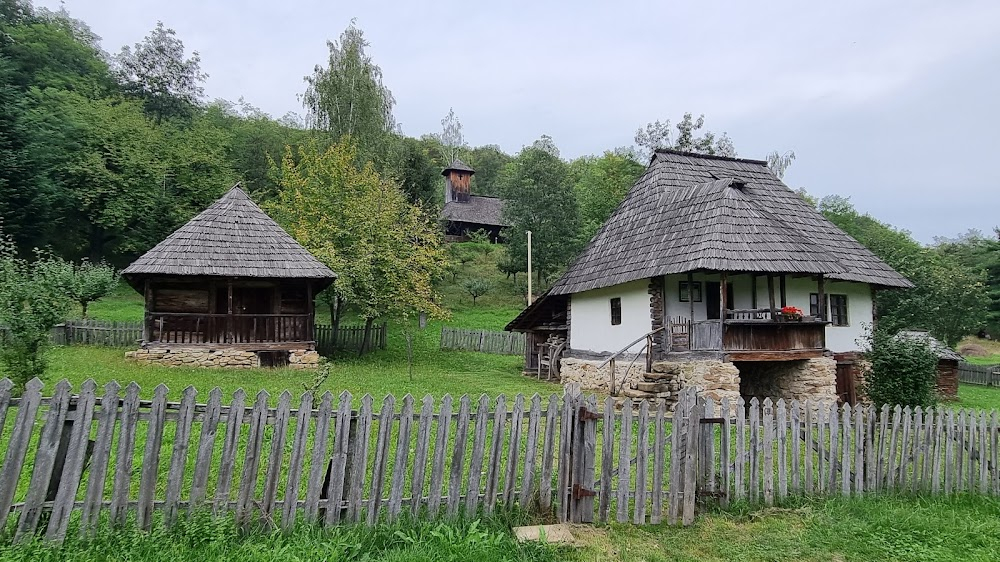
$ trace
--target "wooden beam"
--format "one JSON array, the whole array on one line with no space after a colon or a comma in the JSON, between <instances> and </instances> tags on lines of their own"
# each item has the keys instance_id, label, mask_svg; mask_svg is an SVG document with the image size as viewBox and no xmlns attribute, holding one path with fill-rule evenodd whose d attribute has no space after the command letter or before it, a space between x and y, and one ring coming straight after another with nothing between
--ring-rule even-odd
<instances>
[{"instance_id":1,"label":"wooden beam","mask_svg":"<svg viewBox=\"0 0 1000 562\"><path fill-rule=\"evenodd\" d=\"M150 341L151 332L152 310L154 301L151 286L148 277L144 282L144 305L145 309L142 336L143 343Z\"/></svg>"},{"instance_id":2,"label":"wooden beam","mask_svg":"<svg viewBox=\"0 0 1000 562\"><path fill-rule=\"evenodd\" d=\"M727 272L722 271L720 275L720 315L719 319L720 325L720 345L719 349L722 350L724 345L725 337L725 324L727 305Z\"/></svg>"},{"instance_id":3,"label":"wooden beam","mask_svg":"<svg viewBox=\"0 0 1000 562\"><path fill-rule=\"evenodd\" d=\"M758 296L757 293L757 274L750 274L751 280L751 309L756 309L757 307Z\"/></svg>"},{"instance_id":4,"label":"wooden beam","mask_svg":"<svg viewBox=\"0 0 1000 562\"><path fill-rule=\"evenodd\" d=\"M787 305L786 275L781 273L780 278L780 303L782 308L786 307Z\"/></svg>"},{"instance_id":5,"label":"wooden beam","mask_svg":"<svg viewBox=\"0 0 1000 562\"><path fill-rule=\"evenodd\" d=\"M767 276L768 290L769 302L769 306L772 320L777 320L777 314L775 302L774 281L774 276L770 272Z\"/></svg>"},{"instance_id":6,"label":"wooden beam","mask_svg":"<svg viewBox=\"0 0 1000 562\"><path fill-rule=\"evenodd\" d=\"M725 354L726 361L786 361L801 360L822 357L825 351L822 349L814 349L810 350L776 351L753 351L729 352Z\"/></svg>"},{"instance_id":7,"label":"wooden beam","mask_svg":"<svg viewBox=\"0 0 1000 562\"><path fill-rule=\"evenodd\" d=\"M825 321L827 317L827 306L825 300L825 279L823 274L819 274L818 277L817 287L818 293L818 300L819 318L821 321Z\"/></svg>"},{"instance_id":8,"label":"wooden beam","mask_svg":"<svg viewBox=\"0 0 1000 562\"><path fill-rule=\"evenodd\" d=\"M689 318L690 322L694 322L695 318L694 317L695 312L694 308L695 308L693 296L693 287L694 283L693 278L693 273L689 271L687 274L688 291L689 301L690 316Z\"/></svg>"},{"instance_id":9,"label":"wooden beam","mask_svg":"<svg viewBox=\"0 0 1000 562\"><path fill-rule=\"evenodd\" d=\"M227 280L227 303L228 301L227 310L227 343L231 343L234 341L233 334L233 328L234 324L233 319L233 284L231 278Z\"/></svg>"}]
</instances>

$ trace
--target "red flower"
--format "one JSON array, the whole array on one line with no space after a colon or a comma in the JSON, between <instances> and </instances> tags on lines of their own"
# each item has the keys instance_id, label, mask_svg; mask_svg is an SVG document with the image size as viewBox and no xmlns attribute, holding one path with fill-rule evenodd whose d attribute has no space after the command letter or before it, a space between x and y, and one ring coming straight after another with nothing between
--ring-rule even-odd
<instances>
[{"instance_id":1,"label":"red flower","mask_svg":"<svg viewBox=\"0 0 1000 562\"><path fill-rule=\"evenodd\" d=\"M790 306L786 306L781 309L781 313L787 315L802 315L803 311L796 307Z\"/></svg>"}]
</instances>

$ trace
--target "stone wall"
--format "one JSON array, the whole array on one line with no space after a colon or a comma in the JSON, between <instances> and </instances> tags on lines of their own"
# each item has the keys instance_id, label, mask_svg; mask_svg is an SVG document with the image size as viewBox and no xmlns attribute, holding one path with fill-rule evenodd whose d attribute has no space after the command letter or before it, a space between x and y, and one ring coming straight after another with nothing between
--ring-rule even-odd
<instances>
[{"instance_id":1,"label":"stone wall","mask_svg":"<svg viewBox=\"0 0 1000 562\"><path fill-rule=\"evenodd\" d=\"M782 398L788 401L795 399L802 401L806 399L823 402L835 402L838 398L836 391L836 361L828 356L799 361L763 362L739 362L738 367L741 374L741 384L740 391L746 400L756 396L759 400L769 397L775 400Z\"/></svg>"},{"instance_id":2,"label":"stone wall","mask_svg":"<svg viewBox=\"0 0 1000 562\"><path fill-rule=\"evenodd\" d=\"M597 368L605 360L601 359L594 360L565 357L560 360L560 379L563 384L575 383L580 385L582 390L596 390L609 393L610 371L610 365L606 365L602 368ZM616 359L615 388L628 388L632 382L641 381L645 365L644 357L638 357L629 369L632 358L626 359L622 358Z\"/></svg>"},{"instance_id":3,"label":"stone wall","mask_svg":"<svg viewBox=\"0 0 1000 562\"><path fill-rule=\"evenodd\" d=\"M937 382L936 386L939 399L948 401L958 399L958 385L959 381L958 372L958 364L956 361L942 360L938 362L937 373Z\"/></svg>"},{"instance_id":4,"label":"stone wall","mask_svg":"<svg viewBox=\"0 0 1000 562\"><path fill-rule=\"evenodd\" d=\"M733 363L714 360L699 360L695 361L677 362L664 361L653 363L653 373L674 373L682 389L689 386L696 386L703 390L705 396L719 403L725 398L729 398L733 404L740 395L740 372Z\"/></svg>"},{"instance_id":5,"label":"stone wall","mask_svg":"<svg viewBox=\"0 0 1000 562\"><path fill-rule=\"evenodd\" d=\"M261 362L254 351L235 349L216 349L197 347L150 347L126 352L125 357L142 365L155 364L169 366L178 366L245 369L259 367ZM303 349L289 351L289 368L302 369L317 368L319 361L319 355L316 351Z\"/></svg>"},{"instance_id":6,"label":"stone wall","mask_svg":"<svg viewBox=\"0 0 1000 562\"><path fill-rule=\"evenodd\" d=\"M652 335L652 349L647 351L652 354L654 360L662 358L664 353L666 340L666 333L663 329L665 324L664 313L664 280L663 276L651 277L648 292L650 296L650 307L651 331L660 330Z\"/></svg>"}]
</instances>

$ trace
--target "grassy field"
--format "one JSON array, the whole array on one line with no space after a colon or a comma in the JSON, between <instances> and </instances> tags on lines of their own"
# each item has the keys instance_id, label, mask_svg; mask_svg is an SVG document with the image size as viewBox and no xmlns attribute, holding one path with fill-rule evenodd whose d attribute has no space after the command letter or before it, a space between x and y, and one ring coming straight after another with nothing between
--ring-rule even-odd
<instances>
[{"instance_id":1,"label":"grassy field","mask_svg":"<svg viewBox=\"0 0 1000 562\"><path fill-rule=\"evenodd\" d=\"M956 348L961 351L962 347L975 345L984 349L986 354L979 356L964 354L966 360L970 363L984 365L995 365L1000 364L1000 341L981 339L973 336L969 336L962 340Z\"/></svg>"},{"instance_id":2,"label":"grassy field","mask_svg":"<svg viewBox=\"0 0 1000 562\"><path fill-rule=\"evenodd\" d=\"M737 510L700 517L692 527L683 528L660 526L643 527L616 525L583 533L584 548L565 556L567 560L589 561L818 561L994 561L1000 558L1000 498L967 496L951 498L914 498L894 497L818 500L782 508L758 510Z\"/></svg>"},{"instance_id":3,"label":"grassy field","mask_svg":"<svg viewBox=\"0 0 1000 562\"><path fill-rule=\"evenodd\" d=\"M960 384L958 393L959 399L957 403L957 407L1000 411L1000 388L965 384Z\"/></svg>"}]
</instances>

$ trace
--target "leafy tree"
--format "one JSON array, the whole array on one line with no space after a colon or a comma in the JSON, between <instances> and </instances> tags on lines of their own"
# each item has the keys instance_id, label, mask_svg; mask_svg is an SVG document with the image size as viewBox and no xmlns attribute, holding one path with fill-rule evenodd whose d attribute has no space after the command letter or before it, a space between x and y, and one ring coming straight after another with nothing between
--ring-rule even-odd
<instances>
[{"instance_id":1,"label":"leafy tree","mask_svg":"<svg viewBox=\"0 0 1000 562\"><path fill-rule=\"evenodd\" d=\"M991 334L1000 334L1000 229L994 229L993 236L989 237L976 230L971 230L965 234L954 239L937 238L935 242L935 250L941 254L957 261L967 268L977 272L984 272L989 300L984 328Z\"/></svg>"},{"instance_id":2,"label":"leafy tree","mask_svg":"<svg viewBox=\"0 0 1000 562\"><path fill-rule=\"evenodd\" d=\"M392 111L395 101L389 89L383 83L381 70L366 50L369 44L364 38L362 31L353 20L337 41L328 42L329 54L327 66L317 65L312 75L306 77L307 87L302 98L310 125L314 128L326 131L338 140L348 136L356 147L360 162L375 160L382 166L386 165L385 150L396 127Z\"/></svg>"},{"instance_id":3,"label":"leafy tree","mask_svg":"<svg viewBox=\"0 0 1000 562\"><path fill-rule=\"evenodd\" d=\"M864 374L864 393L877 406L888 405L892 406L897 405L928 408L935 404L938 357L929 347L925 340L894 335L892 331L881 329L866 334L866 347L869 351L865 354L868 364Z\"/></svg>"},{"instance_id":4,"label":"leafy tree","mask_svg":"<svg viewBox=\"0 0 1000 562\"><path fill-rule=\"evenodd\" d=\"M157 22L157 26L139 43L132 48L125 45L114 60L115 71L126 93L143 100L145 111L159 123L165 119L191 117L204 94L202 84L208 77L200 69L200 55L195 50L189 58L185 58L185 48L173 29L165 28L163 22Z\"/></svg>"},{"instance_id":5,"label":"leafy tree","mask_svg":"<svg viewBox=\"0 0 1000 562\"><path fill-rule=\"evenodd\" d=\"M531 146L524 148L511 163L506 166L501 177L502 193L506 201L504 209L505 220L511 225L506 235L509 254L514 261L527 263L527 243L525 231L533 232L533 266L538 273L539 279L545 279L566 265L576 254L579 241L579 213L575 195L568 179L568 166L552 153L551 138L544 137Z\"/></svg>"},{"instance_id":6,"label":"leafy tree","mask_svg":"<svg viewBox=\"0 0 1000 562\"><path fill-rule=\"evenodd\" d=\"M104 263L94 263L88 260L83 260L79 266L66 262L67 271L65 275L67 296L80 305L83 318L87 318L89 304L111 294L117 285L119 280L118 272L112 267Z\"/></svg>"},{"instance_id":7,"label":"leafy tree","mask_svg":"<svg viewBox=\"0 0 1000 562\"><path fill-rule=\"evenodd\" d=\"M512 260L508 252L504 251L503 255L497 262L497 270L505 274L507 279L510 279L512 275L516 284L517 279L517 273L526 272L526 264L518 261Z\"/></svg>"},{"instance_id":8,"label":"leafy tree","mask_svg":"<svg viewBox=\"0 0 1000 562\"><path fill-rule=\"evenodd\" d=\"M512 160L511 156L502 151L498 145L484 145L470 150L467 154L467 163L476 171L472 178L472 192L478 195L497 196L500 192L499 177L504 167Z\"/></svg>"},{"instance_id":9,"label":"leafy tree","mask_svg":"<svg viewBox=\"0 0 1000 562\"><path fill-rule=\"evenodd\" d=\"M58 258L40 253L36 259L30 262L17 256L13 240L0 232L0 324L6 328L0 348L0 362L9 378L14 382L17 390L21 390L30 379L43 376L46 368L45 350L49 343L50 329L64 318L72 302L66 291L68 284L65 263Z\"/></svg>"},{"instance_id":10,"label":"leafy tree","mask_svg":"<svg viewBox=\"0 0 1000 562\"><path fill-rule=\"evenodd\" d=\"M445 153L450 162L455 160L466 147L466 145L462 131L462 124L455 115L453 108L450 108L447 116L441 121L442 127L441 142L445 149Z\"/></svg>"},{"instance_id":11,"label":"leafy tree","mask_svg":"<svg viewBox=\"0 0 1000 562\"><path fill-rule=\"evenodd\" d=\"M704 114L695 119L690 112L684 114L683 119L674 126L677 130L676 136L672 135L671 120L650 122L643 128L637 129L634 140L639 156L643 160L648 161L657 149L671 149L704 154L736 157L735 145L725 132L718 136L714 133L709 131L704 132L700 137L695 135L704 125Z\"/></svg>"},{"instance_id":12,"label":"leafy tree","mask_svg":"<svg viewBox=\"0 0 1000 562\"><path fill-rule=\"evenodd\" d=\"M473 305L474 307L478 298L490 292L492 285L487 280L479 278L467 279L463 284L463 289L473 298Z\"/></svg>"},{"instance_id":13,"label":"leafy tree","mask_svg":"<svg viewBox=\"0 0 1000 562\"><path fill-rule=\"evenodd\" d=\"M768 168L780 179L782 179L788 167L790 167L796 157L795 152L790 150L780 154L778 151L773 151L767 155L766 159L768 164Z\"/></svg>"},{"instance_id":14,"label":"leafy tree","mask_svg":"<svg viewBox=\"0 0 1000 562\"><path fill-rule=\"evenodd\" d=\"M571 164L573 180L573 188L580 206L580 216L582 224L582 238L589 240L609 217L625 197L629 190L646 168L627 154L607 151L600 157L582 157Z\"/></svg>"},{"instance_id":15,"label":"leafy tree","mask_svg":"<svg viewBox=\"0 0 1000 562\"><path fill-rule=\"evenodd\" d=\"M401 136L397 141L399 156L396 175L402 188L410 202L430 208L436 206L440 197L441 189L440 168L434 165L423 143L416 139Z\"/></svg>"}]
</instances>

